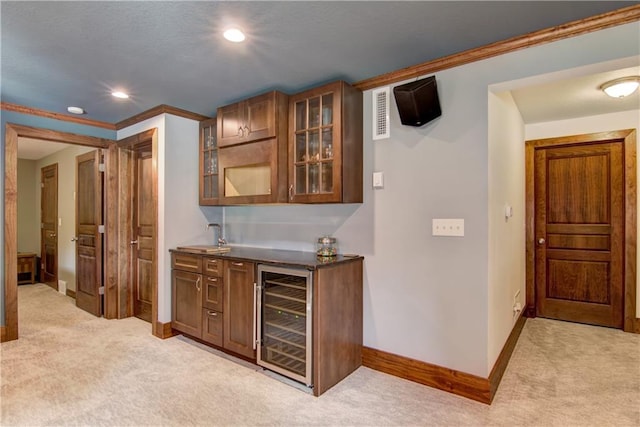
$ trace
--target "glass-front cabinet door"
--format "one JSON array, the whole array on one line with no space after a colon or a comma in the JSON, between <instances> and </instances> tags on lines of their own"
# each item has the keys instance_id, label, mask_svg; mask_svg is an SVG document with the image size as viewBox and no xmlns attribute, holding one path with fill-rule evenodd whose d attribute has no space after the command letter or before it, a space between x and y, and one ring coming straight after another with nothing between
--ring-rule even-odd
<instances>
[{"instance_id":1,"label":"glass-front cabinet door","mask_svg":"<svg viewBox=\"0 0 640 427\"><path fill-rule=\"evenodd\" d=\"M218 150L216 126L216 118L204 120L200 124L200 134L199 171L200 175L199 190L199 201L200 205L215 205L219 204L218 167Z\"/></svg>"},{"instance_id":2,"label":"glass-front cabinet door","mask_svg":"<svg viewBox=\"0 0 640 427\"><path fill-rule=\"evenodd\" d=\"M289 191L290 201L295 202L308 203L339 202L341 195L341 123L340 86L336 84L331 84L326 86L305 92L290 98L290 152Z\"/></svg>"}]
</instances>

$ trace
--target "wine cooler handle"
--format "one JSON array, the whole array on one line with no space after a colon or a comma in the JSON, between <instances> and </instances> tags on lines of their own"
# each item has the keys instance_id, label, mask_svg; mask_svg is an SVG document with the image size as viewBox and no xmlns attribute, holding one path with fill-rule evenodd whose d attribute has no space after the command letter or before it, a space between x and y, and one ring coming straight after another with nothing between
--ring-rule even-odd
<instances>
[{"instance_id":1,"label":"wine cooler handle","mask_svg":"<svg viewBox=\"0 0 640 427\"><path fill-rule=\"evenodd\" d=\"M253 350L256 350L257 345L257 284L255 281L253 285L254 286L253 293Z\"/></svg>"}]
</instances>

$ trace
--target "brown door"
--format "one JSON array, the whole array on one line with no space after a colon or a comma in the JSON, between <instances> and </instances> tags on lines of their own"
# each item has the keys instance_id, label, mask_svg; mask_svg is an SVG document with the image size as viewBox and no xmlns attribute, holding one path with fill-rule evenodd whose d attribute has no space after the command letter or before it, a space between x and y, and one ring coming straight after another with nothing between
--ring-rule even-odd
<instances>
[{"instance_id":1,"label":"brown door","mask_svg":"<svg viewBox=\"0 0 640 427\"><path fill-rule=\"evenodd\" d=\"M624 224L624 155L622 142L599 142L554 147L540 147L535 150L534 165L535 209L535 254L536 312L538 316L591 324L621 328L623 324Z\"/></svg>"},{"instance_id":2,"label":"brown door","mask_svg":"<svg viewBox=\"0 0 640 427\"><path fill-rule=\"evenodd\" d=\"M132 223L133 227L132 234L134 238L131 243L132 247L132 274L134 282L134 315L146 321L151 321L152 313L154 269L155 246L155 202L153 198L153 174L151 145L136 150L134 156L133 190L134 200L133 219Z\"/></svg>"},{"instance_id":3,"label":"brown door","mask_svg":"<svg viewBox=\"0 0 640 427\"><path fill-rule=\"evenodd\" d=\"M58 260L57 235L58 197L58 164L52 164L41 169L41 281L58 290L57 274Z\"/></svg>"},{"instance_id":4,"label":"brown door","mask_svg":"<svg viewBox=\"0 0 640 427\"><path fill-rule=\"evenodd\" d=\"M100 231L103 224L103 177L100 171L101 155L101 150L96 150L76 157L76 300L76 305L80 308L97 316L102 316L102 249L103 235Z\"/></svg>"}]
</instances>

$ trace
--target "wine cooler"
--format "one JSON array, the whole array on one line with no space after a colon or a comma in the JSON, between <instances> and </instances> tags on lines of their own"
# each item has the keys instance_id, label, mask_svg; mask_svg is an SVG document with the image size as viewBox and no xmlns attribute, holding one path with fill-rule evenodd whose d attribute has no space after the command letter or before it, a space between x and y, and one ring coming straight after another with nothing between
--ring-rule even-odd
<instances>
[{"instance_id":1,"label":"wine cooler","mask_svg":"<svg viewBox=\"0 0 640 427\"><path fill-rule=\"evenodd\" d=\"M259 286L258 284L257 364L302 383L312 387L312 272L304 269L284 268L266 265L258 265Z\"/></svg>"}]
</instances>

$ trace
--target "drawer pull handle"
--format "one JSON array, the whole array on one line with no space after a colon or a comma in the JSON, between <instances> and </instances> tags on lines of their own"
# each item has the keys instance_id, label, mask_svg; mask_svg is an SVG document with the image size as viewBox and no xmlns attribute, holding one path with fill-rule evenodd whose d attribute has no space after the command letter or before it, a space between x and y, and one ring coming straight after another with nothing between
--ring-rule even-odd
<instances>
[{"instance_id":1,"label":"drawer pull handle","mask_svg":"<svg viewBox=\"0 0 640 427\"><path fill-rule=\"evenodd\" d=\"M207 312L209 316L217 317L218 313L213 311L209 311Z\"/></svg>"},{"instance_id":2,"label":"drawer pull handle","mask_svg":"<svg viewBox=\"0 0 640 427\"><path fill-rule=\"evenodd\" d=\"M232 262L232 265L241 267L242 265L243 267L243 263L237 262Z\"/></svg>"},{"instance_id":3,"label":"drawer pull handle","mask_svg":"<svg viewBox=\"0 0 640 427\"><path fill-rule=\"evenodd\" d=\"M201 277L198 277L196 281L196 287L199 293L201 290Z\"/></svg>"},{"instance_id":4,"label":"drawer pull handle","mask_svg":"<svg viewBox=\"0 0 640 427\"><path fill-rule=\"evenodd\" d=\"M216 278L208 277L207 280L213 282L217 282L218 279Z\"/></svg>"}]
</instances>

